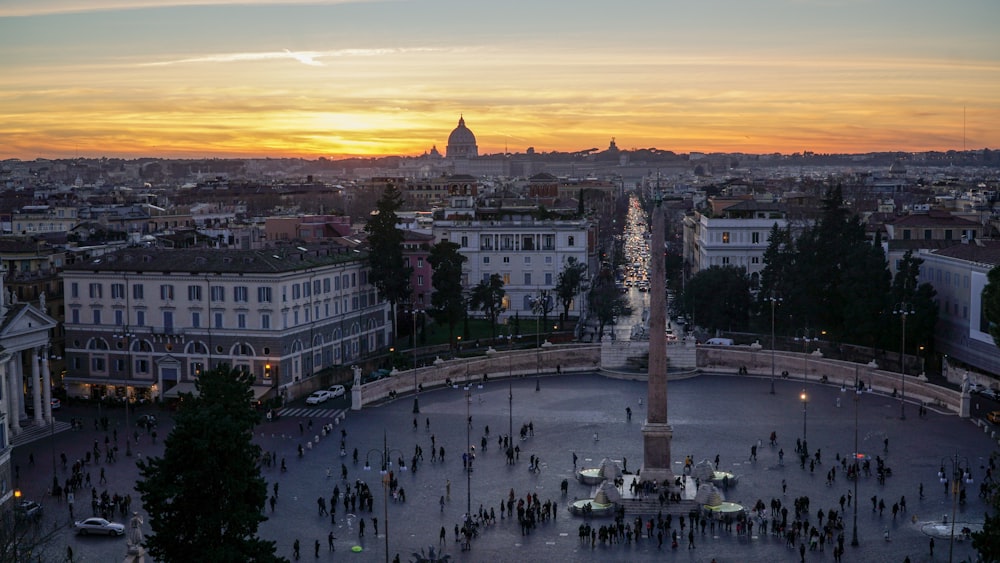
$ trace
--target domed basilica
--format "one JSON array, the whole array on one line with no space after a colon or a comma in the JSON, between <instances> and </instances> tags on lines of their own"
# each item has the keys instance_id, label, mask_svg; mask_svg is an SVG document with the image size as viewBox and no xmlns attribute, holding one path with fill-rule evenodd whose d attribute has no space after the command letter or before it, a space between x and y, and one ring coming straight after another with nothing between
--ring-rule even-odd
<instances>
[{"instance_id":1,"label":"domed basilica","mask_svg":"<svg viewBox=\"0 0 1000 563\"><path fill-rule=\"evenodd\" d=\"M453 130L449 136L446 152L446 158L476 158L478 155L478 147L476 143L476 138L473 132L467 128L464 121L464 117L460 117L457 127Z\"/></svg>"}]
</instances>

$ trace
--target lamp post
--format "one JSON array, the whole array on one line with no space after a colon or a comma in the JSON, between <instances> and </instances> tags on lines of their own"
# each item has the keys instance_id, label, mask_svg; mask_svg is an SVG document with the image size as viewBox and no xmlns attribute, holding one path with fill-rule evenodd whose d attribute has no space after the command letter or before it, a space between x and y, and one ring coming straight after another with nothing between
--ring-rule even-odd
<instances>
[{"instance_id":1,"label":"lamp post","mask_svg":"<svg viewBox=\"0 0 1000 563\"><path fill-rule=\"evenodd\" d=\"M411 313L413 324L412 340L413 348L413 364L412 368L413 374L414 396L414 403L412 412L416 414L420 412L419 405L419 389L417 381L417 314L423 312L413 309Z\"/></svg>"},{"instance_id":2,"label":"lamp post","mask_svg":"<svg viewBox=\"0 0 1000 563\"><path fill-rule=\"evenodd\" d=\"M776 341L775 336L775 305L783 300L782 299L773 295L767 299L771 302L771 377L770 394L775 394L775 345Z\"/></svg>"},{"instance_id":3,"label":"lamp post","mask_svg":"<svg viewBox=\"0 0 1000 563\"><path fill-rule=\"evenodd\" d=\"M901 337L900 372L901 389L900 390L900 419L905 421L905 353L906 331L906 322L907 316L914 314L915 312L910 304L906 303L897 304L894 314L900 315L902 332Z\"/></svg>"},{"instance_id":4,"label":"lamp post","mask_svg":"<svg viewBox=\"0 0 1000 563\"><path fill-rule=\"evenodd\" d=\"M954 534L955 528L955 521L959 497L964 494L964 484L973 484L973 479L971 475L971 466L967 458L960 458L957 453L953 457L949 458L942 458L940 469L938 475L942 484L948 484L946 490L950 490L952 497L952 508L951 529L949 545L949 556L948 561L951 562L953 557ZM945 473L945 459L951 464L951 472L950 476ZM964 459L964 468L962 463Z\"/></svg>"},{"instance_id":5,"label":"lamp post","mask_svg":"<svg viewBox=\"0 0 1000 563\"><path fill-rule=\"evenodd\" d=\"M808 379L808 363L809 353L808 346L810 341L809 334L809 329L803 329L803 336L802 338L803 342L804 362L803 383Z\"/></svg>"},{"instance_id":6,"label":"lamp post","mask_svg":"<svg viewBox=\"0 0 1000 563\"><path fill-rule=\"evenodd\" d=\"M467 465L466 469L467 481L467 510L464 521L468 522L471 518L471 476L473 469L473 458L471 448L471 428L472 424L471 411L471 385L467 385L465 394L467 410L467 436L466 445Z\"/></svg>"},{"instance_id":7,"label":"lamp post","mask_svg":"<svg viewBox=\"0 0 1000 563\"><path fill-rule=\"evenodd\" d=\"M800 394L800 399L802 403L803 407L803 450L806 451L807 431L807 411L808 397L804 388L803 388Z\"/></svg>"},{"instance_id":8,"label":"lamp post","mask_svg":"<svg viewBox=\"0 0 1000 563\"><path fill-rule=\"evenodd\" d=\"M383 448L381 451L377 449L371 449L366 456L365 471L371 471L371 465L369 459L373 453L381 457L380 473L383 487L383 497L384 521L383 521L385 536L385 559L386 563L390 562L389 551L389 523L387 505L388 490L390 478L389 474L392 467L391 455L398 455L400 459L400 472L404 472L407 470L404 459L403 454L400 450L390 450L387 445L387 437L385 429L383 432Z\"/></svg>"},{"instance_id":9,"label":"lamp post","mask_svg":"<svg viewBox=\"0 0 1000 563\"><path fill-rule=\"evenodd\" d=\"M854 484L854 500L858 500L859 463L858 456L858 415L861 393L858 382L860 366L856 366L854 389L855 394L854 399L855 412L854 437L854 454L853 458ZM851 545L857 547L859 544L857 533L857 508L858 502L854 502L853 511L853 527Z\"/></svg>"},{"instance_id":10,"label":"lamp post","mask_svg":"<svg viewBox=\"0 0 1000 563\"><path fill-rule=\"evenodd\" d=\"M122 332L114 334L114 338L121 339L125 349L126 373L125 394L125 400L124 404L125 410L125 425L126 447L125 455L130 458L132 454L129 437L130 433L129 414L129 405L130 401L129 392L129 383L132 379L131 341L133 335L126 325Z\"/></svg>"}]
</instances>

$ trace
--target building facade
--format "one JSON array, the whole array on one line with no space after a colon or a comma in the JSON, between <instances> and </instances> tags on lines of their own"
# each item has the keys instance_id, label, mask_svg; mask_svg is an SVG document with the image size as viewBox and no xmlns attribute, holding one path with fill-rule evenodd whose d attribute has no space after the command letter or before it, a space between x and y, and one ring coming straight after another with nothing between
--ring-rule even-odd
<instances>
[{"instance_id":1,"label":"building facade","mask_svg":"<svg viewBox=\"0 0 1000 563\"><path fill-rule=\"evenodd\" d=\"M258 250L131 248L68 266L63 274L65 307L66 385L70 396L162 399L191 389L200 371L225 364L248 371L256 377L255 396L262 397L283 385L314 375L323 368L350 363L388 345L391 327L388 303L380 299L369 280L365 254L333 243L303 247L282 247Z\"/></svg>"}]
</instances>

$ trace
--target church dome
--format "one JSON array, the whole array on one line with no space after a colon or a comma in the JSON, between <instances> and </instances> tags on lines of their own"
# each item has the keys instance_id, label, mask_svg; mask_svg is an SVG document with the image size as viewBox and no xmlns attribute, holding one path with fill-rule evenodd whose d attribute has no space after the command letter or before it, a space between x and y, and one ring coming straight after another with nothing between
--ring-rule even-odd
<instances>
[{"instance_id":1,"label":"church dome","mask_svg":"<svg viewBox=\"0 0 1000 563\"><path fill-rule=\"evenodd\" d=\"M464 117L460 117L457 127L453 130L449 136L446 152L446 156L450 158L469 158L478 156L478 149L474 133L465 126Z\"/></svg>"}]
</instances>

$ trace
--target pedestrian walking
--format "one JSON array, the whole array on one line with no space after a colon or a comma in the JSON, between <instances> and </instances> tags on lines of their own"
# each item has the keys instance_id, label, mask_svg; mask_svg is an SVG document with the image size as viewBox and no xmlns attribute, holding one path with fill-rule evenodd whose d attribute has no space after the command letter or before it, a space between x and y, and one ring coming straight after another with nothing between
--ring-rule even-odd
<instances>
[{"instance_id":1,"label":"pedestrian walking","mask_svg":"<svg viewBox=\"0 0 1000 563\"><path fill-rule=\"evenodd\" d=\"M931 537L929 541L929 546L930 556L933 557L934 553L935 542L933 537Z\"/></svg>"},{"instance_id":2,"label":"pedestrian walking","mask_svg":"<svg viewBox=\"0 0 1000 563\"><path fill-rule=\"evenodd\" d=\"M365 521L362 517L359 522L359 537L364 537L365 530L366 524L365 525Z\"/></svg>"},{"instance_id":3,"label":"pedestrian walking","mask_svg":"<svg viewBox=\"0 0 1000 563\"><path fill-rule=\"evenodd\" d=\"M332 531L329 533L327 538L328 542L329 551L335 551L335 545L334 543L335 537Z\"/></svg>"},{"instance_id":4,"label":"pedestrian walking","mask_svg":"<svg viewBox=\"0 0 1000 563\"><path fill-rule=\"evenodd\" d=\"M300 543L299 539L295 539L293 543L293 556L295 560L299 560L300 556Z\"/></svg>"},{"instance_id":5,"label":"pedestrian walking","mask_svg":"<svg viewBox=\"0 0 1000 563\"><path fill-rule=\"evenodd\" d=\"M317 539L315 540L314 549L314 554L317 559L319 557L320 545L321 545L319 540Z\"/></svg>"},{"instance_id":6,"label":"pedestrian walking","mask_svg":"<svg viewBox=\"0 0 1000 563\"><path fill-rule=\"evenodd\" d=\"M573 461L573 465L574 469L575 469L577 465L578 457L576 453L574 451L572 455Z\"/></svg>"}]
</instances>

